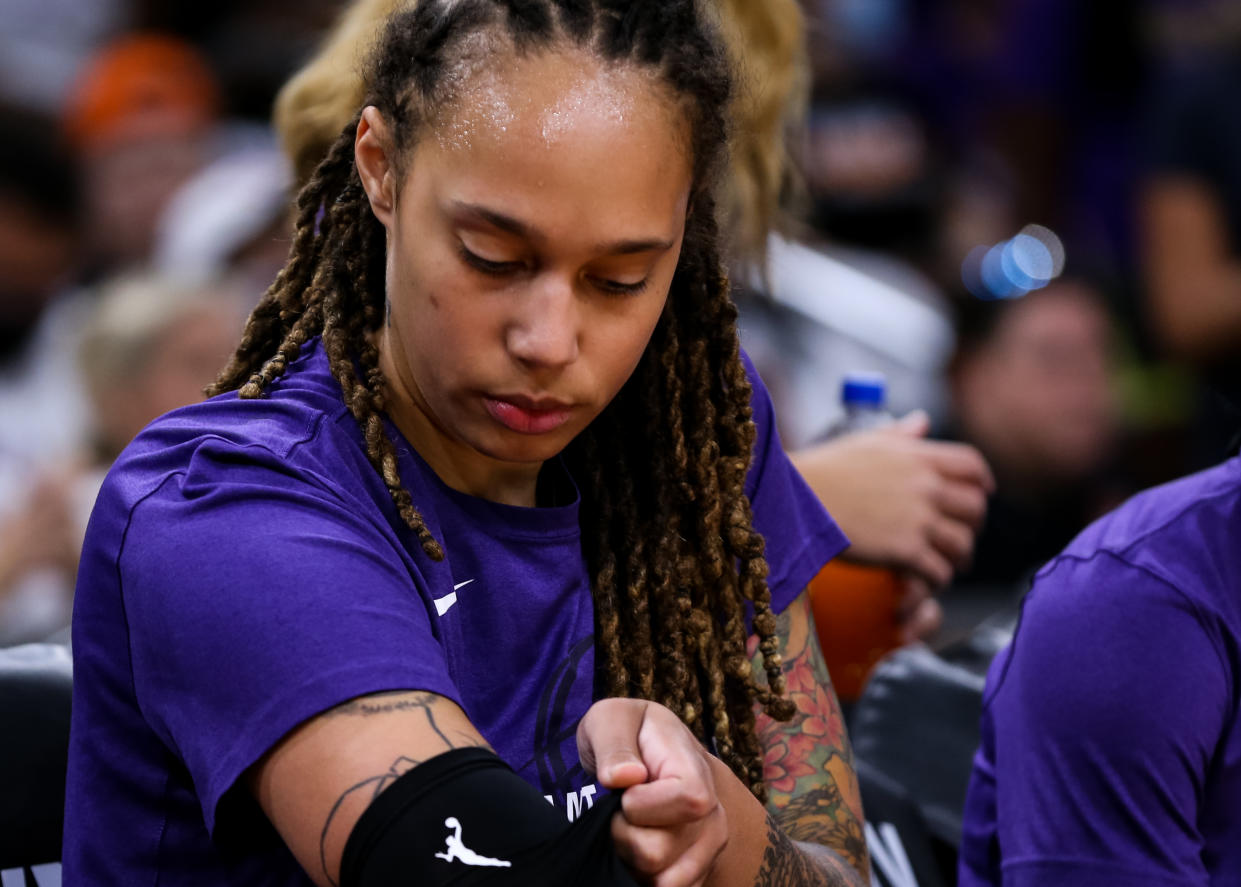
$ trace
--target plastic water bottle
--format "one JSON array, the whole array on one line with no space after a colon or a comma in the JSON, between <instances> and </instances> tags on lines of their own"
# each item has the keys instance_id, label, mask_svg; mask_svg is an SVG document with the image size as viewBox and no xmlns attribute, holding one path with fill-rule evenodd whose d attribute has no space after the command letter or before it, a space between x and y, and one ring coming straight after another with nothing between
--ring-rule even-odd
<instances>
[{"instance_id":1,"label":"plastic water bottle","mask_svg":"<svg viewBox=\"0 0 1241 887\"><path fill-rule=\"evenodd\" d=\"M850 703L858 698L868 674L881 657L902 644L898 615L901 587L900 578L891 570L848 563L836 558L824 567L810 585L810 595L817 629L831 679L841 702ZM843 378L841 393L844 415L828 432L825 439L883 427L896 419L886 408L886 382L882 375L874 373L852 373Z\"/></svg>"},{"instance_id":2,"label":"plastic water bottle","mask_svg":"<svg viewBox=\"0 0 1241 887\"><path fill-rule=\"evenodd\" d=\"M830 427L824 436L825 440L856 432L882 427L895 421L895 417L888 411L886 401L886 380L882 374L870 372L854 372L844 376L841 387L841 403L844 410L844 416Z\"/></svg>"}]
</instances>

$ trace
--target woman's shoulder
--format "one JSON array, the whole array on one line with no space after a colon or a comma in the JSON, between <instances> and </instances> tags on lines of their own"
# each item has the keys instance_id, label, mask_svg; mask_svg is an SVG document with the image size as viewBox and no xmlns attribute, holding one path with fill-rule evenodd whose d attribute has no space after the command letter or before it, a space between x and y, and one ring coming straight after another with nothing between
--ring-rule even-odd
<instances>
[{"instance_id":1,"label":"woman's shoulder","mask_svg":"<svg viewBox=\"0 0 1241 887\"><path fill-rule=\"evenodd\" d=\"M330 486L349 485L351 476L368 469L359 429L344 404L338 384L328 371L320 351L306 351L260 398L242 399L233 391L167 413L149 424L116 459L101 492L101 499L110 495L130 505L167 483L174 476L181 478L178 486L204 488L235 482L250 484L265 473L272 474L272 484L295 484L299 479Z\"/></svg>"},{"instance_id":2,"label":"woman's shoulder","mask_svg":"<svg viewBox=\"0 0 1241 887\"><path fill-rule=\"evenodd\" d=\"M1093 595L1110 593L1129 603L1137 595L1164 595L1171 592L1212 609L1227 608L1240 618L1241 602L1235 595L1219 595L1220 590L1241 587L1241 548L1235 541L1241 532L1241 456L1214 467L1139 493L1086 528L1064 551L1037 574L1033 590L1068 595L1065 605L1072 605L1078 589L1089 589ZM1076 576L1071 583L1055 577Z\"/></svg>"},{"instance_id":3,"label":"woman's shoulder","mask_svg":"<svg viewBox=\"0 0 1241 887\"><path fill-rule=\"evenodd\" d=\"M1234 461L1144 492L1090 526L1036 575L1024 602L1011 652L994 671L987 698L998 696L1001 686L1021 687L1008 695L1078 728L1097 723L1099 712L1112 711L1110 698L1129 700L1131 688L1152 686L1145 678L1167 682L1163 675L1174 672L1190 682L1170 696L1192 692L1196 680L1203 698L1208 674L1234 682L1236 665L1231 653L1241 641L1241 597L1234 593L1241 584L1241 551L1234 541L1241 530L1241 460Z\"/></svg>"}]
</instances>

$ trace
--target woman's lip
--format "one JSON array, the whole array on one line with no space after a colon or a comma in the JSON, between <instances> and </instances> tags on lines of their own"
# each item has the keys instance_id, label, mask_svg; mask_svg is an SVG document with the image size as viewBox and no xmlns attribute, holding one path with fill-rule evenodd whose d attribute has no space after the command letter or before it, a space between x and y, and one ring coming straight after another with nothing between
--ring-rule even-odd
<instances>
[{"instance_id":1,"label":"woman's lip","mask_svg":"<svg viewBox=\"0 0 1241 887\"><path fill-rule=\"evenodd\" d=\"M539 400L523 397L506 397L500 398L484 397L484 403L490 415L497 421L513 431L524 434L543 434L554 430L565 424L571 416L572 407L562 402L548 399Z\"/></svg>"},{"instance_id":2,"label":"woman's lip","mask_svg":"<svg viewBox=\"0 0 1241 887\"><path fill-rule=\"evenodd\" d=\"M505 394L491 396L490 399L500 402L511 404L522 409L534 412L549 412L559 410L569 410L573 404L550 397L538 398L523 394Z\"/></svg>"}]
</instances>

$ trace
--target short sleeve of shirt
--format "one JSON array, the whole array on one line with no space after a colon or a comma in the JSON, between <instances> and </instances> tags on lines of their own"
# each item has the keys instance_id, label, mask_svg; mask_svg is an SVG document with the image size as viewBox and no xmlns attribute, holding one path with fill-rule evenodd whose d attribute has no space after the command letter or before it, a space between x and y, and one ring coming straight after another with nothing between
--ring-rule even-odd
<instances>
[{"instance_id":1,"label":"short sleeve of shirt","mask_svg":"<svg viewBox=\"0 0 1241 887\"><path fill-rule=\"evenodd\" d=\"M825 564L848 546L848 540L788 458L778 434L772 400L748 356L743 355L743 361L753 388L752 406L757 432L753 459L746 483L746 491L751 500L754 527L764 536L773 610L779 614L796 598Z\"/></svg>"},{"instance_id":2,"label":"short sleeve of shirt","mask_svg":"<svg viewBox=\"0 0 1241 887\"><path fill-rule=\"evenodd\" d=\"M1064 887L1137 887L1141 885L1206 885L1209 881L1202 859L1204 840L1197 827L1197 810L1206 790L1210 762L1227 716L1228 689L1225 668L1192 601L1148 571L1105 551L1087 558L1063 557L1040 573L1028 596L1013 644L991 667L984 704L982 736L966 807L961 863L961 885L1000 884L1022 887L1055 883Z\"/></svg>"},{"instance_id":3,"label":"short sleeve of shirt","mask_svg":"<svg viewBox=\"0 0 1241 887\"><path fill-rule=\"evenodd\" d=\"M128 629L135 693L146 720L189 768L208 828L215 830L218 803L242 773L287 732L310 717L357 695L395 689L422 689L457 699L416 580L395 534L377 511L373 514L258 446L241 453L224 443L199 446L188 471L173 474L132 508L117 564Z\"/></svg>"}]
</instances>

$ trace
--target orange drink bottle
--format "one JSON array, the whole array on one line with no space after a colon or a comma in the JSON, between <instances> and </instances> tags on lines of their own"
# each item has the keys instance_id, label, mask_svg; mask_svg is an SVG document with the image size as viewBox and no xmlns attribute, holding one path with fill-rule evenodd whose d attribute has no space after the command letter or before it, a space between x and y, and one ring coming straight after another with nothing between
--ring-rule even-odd
<instances>
[{"instance_id":1,"label":"orange drink bottle","mask_svg":"<svg viewBox=\"0 0 1241 887\"><path fill-rule=\"evenodd\" d=\"M832 683L840 700L851 703L857 700L870 670L885 654L902 645L896 616L900 592L899 579L891 570L842 562L837 558L825 566L809 586L814 619Z\"/></svg>"},{"instance_id":2,"label":"orange drink bottle","mask_svg":"<svg viewBox=\"0 0 1241 887\"><path fill-rule=\"evenodd\" d=\"M837 557L822 569L809 586L814 618L831 679L839 698L846 703L856 701L871 669L883 655L902 644L897 618L901 589L900 578L892 570L843 562ZM842 387L843 418L828 431L827 439L858 431L880 427L894 420L886 408L886 383L882 375L874 373L853 373L845 376Z\"/></svg>"}]
</instances>

